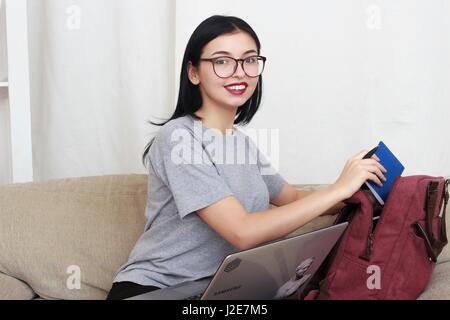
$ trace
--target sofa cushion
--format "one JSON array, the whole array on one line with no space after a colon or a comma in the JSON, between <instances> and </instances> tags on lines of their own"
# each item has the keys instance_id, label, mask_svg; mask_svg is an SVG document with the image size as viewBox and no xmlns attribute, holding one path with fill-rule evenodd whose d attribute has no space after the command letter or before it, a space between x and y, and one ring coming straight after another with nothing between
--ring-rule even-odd
<instances>
[{"instance_id":1,"label":"sofa cushion","mask_svg":"<svg viewBox=\"0 0 450 320\"><path fill-rule=\"evenodd\" d=\"M0 273L0 299L5 300L28 300L32 299L36 296L33 290L24 282L12 277L2 273Z\"/></svg>"},{"instance_id":2,"label":"sofa cushion","mask_svg":"<svg viewBox=\"0 0 450 320\"><path fill-rule=\"evenodd\" d=\"M51 181L9 185L0 187L0 272L25 282L41 297L47 299L104 299L111 287L113 278L120 265L126 262L133 246L143 231L146 220L144 214L147 197L147 175L118 175L110 176L73 178Z\"/></svg>"},{"instance_id":3,"label":"sofa cushion","mask_svg":"<svg viewBox=\"0 0 450 320\"><path fill-rule=\"evenodd\" d=\"M450 262L444 262L446 263L441 263L437 265L433 273L432 278L425 291L419 298L419 300L435 300L439 299L446 300L450 300Z\"/></svg>"},{"instance_id":4,"label":"sofa cushion","mask_svg":"<svg viewBox=\"0 0 450 320\"><path fill-rule=\"evenodd\" d=\"M438 263L441 263L450 262L450 244L447 244L442 251L438 258ZM449 216L447 211L447 217L448 215L447 222L447 234L449 238L450 236L450 227L449 229L450 223L450 214ZM447 210L449 210L448 208Z\"/></svg>"}]
</instances>

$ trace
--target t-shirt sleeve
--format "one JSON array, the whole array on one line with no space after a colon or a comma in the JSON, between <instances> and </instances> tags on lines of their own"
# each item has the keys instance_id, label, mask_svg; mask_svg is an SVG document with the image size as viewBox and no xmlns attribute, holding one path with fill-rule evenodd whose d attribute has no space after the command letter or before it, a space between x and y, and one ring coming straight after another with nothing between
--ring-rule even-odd
<instances>
[{"instance_id":1,"label":"t-shirt sleeve","mask_svg":"<svg viewBox=\"0 0 450 320\"><path fill-rule=\"evenodd\" d=\"M187 131L181 128L168 133L164 132L156 137L155 143L155 151L151 156L152 165L156 173L171 191L180 217L183 218L189 214L213 204L222 199L233 194L225 181L219 174L215 166L208 155L203 148L202 143Z\"/></svg>"},{"instance_id":2,"label":"t-shirt sleeve","mask_svg":"<svg viewBox=\"0 0 450 320\"><path fill-rule=\"evenodd\" d=\"M276 168L272 165L268 159L260 150L254 143L254 142L250 140L250 147L254 153L256 149L257 159L256 157L258 168L265 183L269 192L270 201L277 196L282 190L285 183L284 179L278 172Z\"/></svg>"}]
</instances>

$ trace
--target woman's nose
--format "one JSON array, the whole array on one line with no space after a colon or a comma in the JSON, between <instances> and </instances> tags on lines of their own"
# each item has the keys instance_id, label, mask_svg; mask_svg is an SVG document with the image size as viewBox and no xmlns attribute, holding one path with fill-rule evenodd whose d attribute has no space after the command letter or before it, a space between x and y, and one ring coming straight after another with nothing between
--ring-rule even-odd
<instances>
[{"instance_id":1,"label":"woman's nose","mask_svg":"<svg viewBox=\"0 0 450 320\"><path fill-rule=\"evenodd\" d=\"M237 69L236 70L234 74L234 77L238 78L242 78L246 75L243 69L243 65L242 63L238 63Z\"/></svg>"}]
</instances>

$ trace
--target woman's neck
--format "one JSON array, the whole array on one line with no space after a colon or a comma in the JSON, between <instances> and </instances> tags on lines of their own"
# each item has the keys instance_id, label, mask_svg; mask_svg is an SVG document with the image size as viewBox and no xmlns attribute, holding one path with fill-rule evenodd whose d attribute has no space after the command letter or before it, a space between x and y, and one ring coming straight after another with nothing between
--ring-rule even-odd
<instances>
[{"instance_id":1,"label":"woman's neck","mask_svg":"<svg viewBox=\"0 0 450 320\"><path fill-rule=\"evenodd\" d=\"M214 129L219 130L222 134L226 134L233 130L233 127L237 109L228 109L216 107L207 107L203 106L194 114L202 119L202 122L205 127Z\"/></svg>"}]
</instances>

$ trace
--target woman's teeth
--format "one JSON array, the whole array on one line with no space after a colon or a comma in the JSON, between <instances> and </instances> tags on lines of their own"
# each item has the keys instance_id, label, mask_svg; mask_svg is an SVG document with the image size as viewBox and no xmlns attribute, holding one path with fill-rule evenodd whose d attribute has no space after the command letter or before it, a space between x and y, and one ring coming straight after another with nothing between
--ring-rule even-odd
<instances>
[{"instance_id":1,"label":"woman's teeth","mask_svg":"<svg viewBox=\"0 0 450 320\"><path fill-rule=\"evenodd\" d=\"M236 86L226 87L232 90L244 90L246 87L243 85L240 85Z\"/></svg>"}]
</instances>

